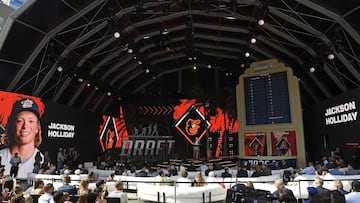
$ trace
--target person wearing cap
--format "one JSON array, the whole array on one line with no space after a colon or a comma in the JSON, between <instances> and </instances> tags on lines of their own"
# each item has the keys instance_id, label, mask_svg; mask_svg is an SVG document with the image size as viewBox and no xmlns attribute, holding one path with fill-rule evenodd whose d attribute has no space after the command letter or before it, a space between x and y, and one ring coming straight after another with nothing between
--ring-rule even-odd
<instances>
[{"instance_id":1,"label":"person wearing cap","mask_svg":"<svg viewBox=\"0 0 360 203\"><path fill-rule=\"evenodd\" d=\"M21 156L21 162L19 166L17 177L20 178L27 178L28 173L31 173L34 166L36 153L40 151L36 148L42 143L40 119L43 109L43 105L40 100L39 103L42 108L40 112L39 105L32 99L28 98L24 98L17 101L13 104L11 112L8 118L7 123L6 129L4 133L6 137L3 144L8 147L0 150L0 155L2 158L2 165L5 165L5 175L9 175L11 167L10 160L17 152L20 158Z\"/></svg>"}]
</instances>

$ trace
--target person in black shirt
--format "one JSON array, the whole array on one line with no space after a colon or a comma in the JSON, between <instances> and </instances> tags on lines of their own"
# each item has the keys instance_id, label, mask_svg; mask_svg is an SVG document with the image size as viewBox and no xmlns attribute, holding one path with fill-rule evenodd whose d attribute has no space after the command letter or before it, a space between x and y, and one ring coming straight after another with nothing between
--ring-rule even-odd
<instances>
[{"instance_id":1,"label":"person in black shirt","mask_svg":"<svg viewBox=\"0 0 360 203\"><path fill-rule=\"evenodd\" d=\"M237 175L235 176L240 177L248 177L248 173L247 170L244 169L242 164L239 164L237 168Z\"/></svg>"},{"instance_id":2,"label":"person in black shirt","mask_svg":"<svg viewBox=\"0 0 360 203\"><path fill-rule=\"evenodd\" d=\"M231 173L229 173L229 169L230 168L226 167L225 166L224 171L221 175L222 178L231 177L232 177Z\"/></svg>"}]
</instances>

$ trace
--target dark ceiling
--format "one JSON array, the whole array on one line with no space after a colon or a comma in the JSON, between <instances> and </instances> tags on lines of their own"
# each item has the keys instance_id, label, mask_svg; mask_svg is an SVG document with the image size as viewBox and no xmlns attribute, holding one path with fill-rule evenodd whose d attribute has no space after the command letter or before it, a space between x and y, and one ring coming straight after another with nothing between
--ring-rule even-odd
<instances>
[{"instance_id":1,"label":"dark ceiling","mask_svg":"<svg viewBox=\"0 0 360 203\"><path fill-rule=\"evenodd\" d=\"M359 31L360 5L359 1L345 0L340 1L300 0L227 0L220 1L206 0L78 0L74 1L66 0L28 0L22 7L11 14L2 26L0 38L0 90L22 93L38 96L51 101L106 114L111 105L122 99L133 96L166 96L187 95L196 88L218 94L228 87L235 90L238 78L253 61L275 58L294 69L294 74L299 78L302 105L307 106L359 87L360 81L360 38ZM255 44L250 44L250 38L253 34L258 39ZM335 57L332 61L326 57L329 52L334 53ZM261 26L256 22L262 17L266 23ZM116 30L120 35L119 39L114 37ZM249 52L251 57L245 57L244 52ZM310 67L316 68L315 72L309 72ZM62 66L62 72L58 71L58 66ZM162 33L167 28L168 34ZM80 76L85 81L79 82ZM108 97L107 92L113 93Z\"/></svg>"}]
</instances>

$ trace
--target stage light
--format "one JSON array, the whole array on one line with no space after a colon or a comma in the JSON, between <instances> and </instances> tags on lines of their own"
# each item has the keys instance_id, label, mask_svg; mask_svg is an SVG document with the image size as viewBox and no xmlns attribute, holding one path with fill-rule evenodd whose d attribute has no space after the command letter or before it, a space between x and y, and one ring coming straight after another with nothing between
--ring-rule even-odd
<instances>
[{"instance_id":1,"label":"stage light","mask_svg":"<svg viewBox=\"0 0 360 203\"><path fill-rule=\"evenodd\" d=\"M251 44L255 44L257 40L254 36L250 38L252 39L250 40Z\"/></svg>"},{"instance_id":2,"label":"stage light","mask_svg":"<svg viewBox=\"0 0 360 203\"><path fill-rule=\"evenodd\" d=\"M107 94L107 96L111 96L113 94L109 91L105 94Z\"/></svg>"},{"instance_id":3,"label":"stage light","mask_svg":"<svg viewBox=\"0 0 360 203\"><path fill-rule=\"evenodd\" d=\"M245 64L243 63L241 63L240 67L243 68L245 67Z\"/></svg>"},{"instance_id":4,"label":"stage light","mask_svg":"<svg viewBox=\"0 0 360 203\"><path fill-rule=\"evenodd\" d=\"M250 58L250 53L248 51L244 53L244 56L248 58L249 56Z\"/></svg>"},{"instance_id":5,"label":"stage light","mask_svg":"<svg viewBox=\"0 0 360 203\"><path fill-rule=\"evenodd\" d=\"M86 82L86 87L91 87L91 83L89 81L87 84Z\"/></svg>"},{"instance_id":6,"label":"stage light","mask_svg":"<svg viewBox=\"0 0 360 203\"><path fill-rule=\"evenodd\" d=\"M119 37L120 39L120 33L116 31L115 33L114 31L114 37L118 39Z\"/></svg>"},{"instance_id":7,"label":"stage light","mask_svg":"<svg viewBox=\"0 0 360 203\"><path fill-rule=\"evenodd\" d=\"M213 67L211 66L213 65L209 64L208 63L207 68L211 69Z\"/></svg>"},{"instance_id":8,"label":"stage light","mask_svg":"<svg viewBox=\"0 0 360 203\"><path fill-rule=\"evenodd\" d=\"M138 64L141 65L142 63L141 59L140 61L139 59Z\"/></svg>"},{"instance_id":9,"label":"stage light","mask_svg":"<svg viewBox=\"0 0 360 203\"><path fill-rule=\"evenodd\" d=\"M84 80L82 77L80 77L76 80L78 80L78 82L82 83Z\"/></svg>"},{"instance_id":10,"label":"stage light","mask_svg":"<svg viewBox=\"0 0 360 203\"><path fill-rule=\"evenodd\" d=\"M145 40L150 38L150 36L148 35L146 35L142 38Z\"/></svg>"},{"instance_id":11,"label":"stage light","mask_svg":"<svg viewBox=\"0 0 360 203\"><path fill-rule=\"evenodd\" d=\"M164 28L161 32L162 35L165 35L169 33L168 29L166 28Z\"/></svg>"},{"instance_id":12,"label":"stage light","mask_svg":"<svg viewBox=\"0 0 360 203\"><path fill-rule=\"evenodd\" d=\"M258 21L258 25L262 26L262 25L266 24L265 23L264 19L259 19Z\"/></svg>"},{"instance_id":13,"label":"stage light","mask_svg":"<svg viewBox=\"0 0 360 203\"><path fill-rule=\"evenodd\" d=\"M193 65L193 70L196 70L197 68L196 64Z\"/></svg>"},{"instance_id":14,"label":"stage light","mask_svg":"<svg viewBox=\"0 0 360 203\"><path fill-rule=\"evenodd\" d=\"M135 55L133 55L133 60L137 60L137 56Z\"/></svg>"},{"instance_id":15,"label":"stage light","mask_svg":"<svg viewBox=\"0 0 360 203\"><path fill-rule=\"evenodd\" d=\"M150 71L147 67L145 70L145 73L149 73Z\"/></svg>"},{"instance_id":16,"label":"stage light","mask_svg":"<svg viewBox=\"0 0 360 203\"><path fill-rule=\"evenodd\" d=\"M229 20L234 20L237 19L233 16L226 16L225 18Z\"/></svg>"},{"instance_id":17,"label":"stage light","mask_svg":"<svg viewBox=\"0 0 360 203\"><path fill-rule=\"evenodd\" d=\"M96 91L100 89L98 88L100 87L96 86L94 88Z\"/></svg>"},{"instance_id":18,"label":"stage light","mask_svg":"<svg viewBox=\"0 0 360 203\"><path fill-rule=\"evenodd\" d=\"M60 64L57 68L58 73L59 72L62 72L63 70L63 68Z\"/></svg>"},{"instance_id":19,"label":"stage light","mask_svg":"<svg viewBox=\"0 0 360 203\"><path fill-rule=\"evenodd\" d=\"M327 56L327 58L330 60L332 60L336 57L335 56L333 53L329 53Z\"/></svg>"},{"instance_id":20,"label":"stage light","mask_svg":"<svg viewBox=\"0 0 360 203\"><path fill-rule=\"evenodd\" d=\"M312 73L315 72L316 69L313 67L312 67L308 70Z\"/></svg>"},{"instance_id":21,"label":"stage light","mask_svg":"<svg viewBox=\"0 0 360 203\"><path fill-rule=\"evenodd\" d=\"M133 49L132 48L128 48L127 52L130 54L133 53Z\"/></svg>"}]
</instances>

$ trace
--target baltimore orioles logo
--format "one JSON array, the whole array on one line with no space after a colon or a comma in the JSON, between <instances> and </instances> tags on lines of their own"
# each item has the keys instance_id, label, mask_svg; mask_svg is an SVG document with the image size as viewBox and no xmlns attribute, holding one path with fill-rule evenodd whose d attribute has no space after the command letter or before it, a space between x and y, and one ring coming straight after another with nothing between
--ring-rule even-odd
<instances>
[{"instance_id":1,"label":"baltimore orioles logo","mask_svg":"<svg viewBox=\"0 0 360 203\"><path fill-rule=\"evenodd\" d=\"M185 129L187 134L193 136L197 134L200 127L199 124L202 122L198 119L196 120L189 118L186 122L186 127Z\"/></svg>"}]
</instances>

